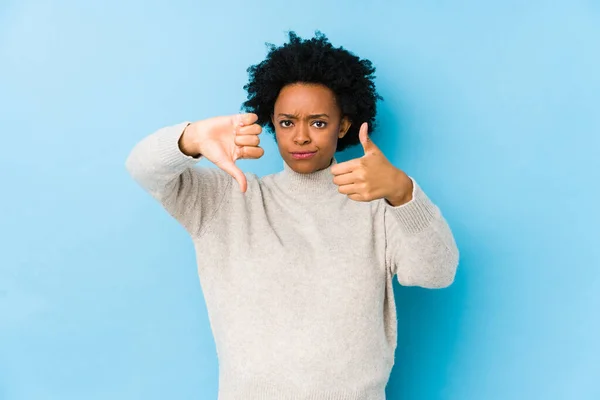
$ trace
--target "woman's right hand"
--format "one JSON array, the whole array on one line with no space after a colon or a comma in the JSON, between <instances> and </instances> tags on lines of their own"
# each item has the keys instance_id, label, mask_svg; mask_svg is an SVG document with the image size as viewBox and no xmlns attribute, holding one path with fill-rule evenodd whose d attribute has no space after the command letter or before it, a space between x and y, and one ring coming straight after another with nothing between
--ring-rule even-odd
<instances>
[{"instance_id":1,"label":"woman's right hand","mask_svg":"<svg viewBox=\"0 0 600 400\"><path fill-rule=\"evenodd\" d=\"M251 113L214 117L192 123L186 127L179 141L179 147L184 154L195 157L203 156L234 178L238 183L242 193L247 191L247 183L245 175L235 164L236 159L258 159L264 154L264 150L259 146L260 140L258 135L262 132L261 126L256 123L258 116Z\"/></svg>"}]
</instances>

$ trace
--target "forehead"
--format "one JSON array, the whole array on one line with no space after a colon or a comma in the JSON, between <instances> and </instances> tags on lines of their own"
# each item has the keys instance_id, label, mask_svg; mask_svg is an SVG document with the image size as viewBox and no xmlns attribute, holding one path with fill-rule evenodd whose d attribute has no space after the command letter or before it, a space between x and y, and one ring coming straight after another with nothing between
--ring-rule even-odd
<instances>
[{"instance_id":1,"label":"forehead","mask_svg":"<svg viewBox=\"0 0 600 400\"><path fill-rule=\"evenodd\" d=\"M298 113L318 113L327 112L331 113L337 109L334 93L330 89L323 85L317 84L312 84L298 83L285 86L280 92L275 104L275 110L279 112Z\"/></svg>"}]
</instances>

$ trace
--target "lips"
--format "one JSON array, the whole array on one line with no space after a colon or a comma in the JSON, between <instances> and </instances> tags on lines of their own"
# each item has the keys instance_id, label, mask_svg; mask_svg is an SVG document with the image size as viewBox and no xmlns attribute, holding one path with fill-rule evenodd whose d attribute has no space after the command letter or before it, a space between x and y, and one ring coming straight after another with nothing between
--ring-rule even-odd
<instances>
[{"instance_id":1,"label":"lips","mask_svg":"<svg viewBox=\"0 0 600 400\"><path fill-rule=\"evenodd\" d=\"M312 152L305 151L301 152L293 152L291 153L293 158L298 159L306 159L310 158L316 154L316 151Z\"/></svg>"}]
</instances>

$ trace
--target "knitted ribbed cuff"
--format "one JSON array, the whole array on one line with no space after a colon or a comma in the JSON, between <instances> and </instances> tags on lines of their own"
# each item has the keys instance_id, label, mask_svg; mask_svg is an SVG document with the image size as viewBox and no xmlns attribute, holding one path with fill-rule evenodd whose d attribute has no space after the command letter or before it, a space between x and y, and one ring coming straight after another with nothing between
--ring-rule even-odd
<instances>
[{"instance_id":1,"label":"knitted ribbed cuff","mask_svg":"<svg viewBox=\"0 0 600 400\"><path fill-rule=\"evenodd\" d=\"M413 188L412 199L407 203L395 207L386 202L388 208L399 222L401 228L404 232L412 234L420 232L427 228L433 220L439 217L439 210L435 204L430 200L413 178L410 179L413 181Z\"/></svg>"},{"instance_id":2,"label":"knitted ribbed cuff","mask_svg":"<svg viewBox=\"0 0 600 400\"><path fill-rule=\"evenodd\" d=\"M228 379L221 377L219 387L218 399L229 400L258 399L279 400L378 400L385 399L385 382L378 385L371 384L369 387L354 389L346 389L337 387L313 389L306 388L292 387L281 382L247 381Z\"/></svg>"},{"instance_id":3,"label":"knitted ribbed cuff","mask_svg":"<svg viewBox=\"0 0 600 400\"><path fill-rule=\"evenodd\" d=\"M174 169L185 169L185 167L191 167L200 161L201 157L196 158L184 154L179 147L179 140L181 137L185 128L191 123L188 122L184 122L179 124L163 128L159 134L157 142L158 149L158 153L162 161L162 164Z\"/></svg>"}]
</instances>

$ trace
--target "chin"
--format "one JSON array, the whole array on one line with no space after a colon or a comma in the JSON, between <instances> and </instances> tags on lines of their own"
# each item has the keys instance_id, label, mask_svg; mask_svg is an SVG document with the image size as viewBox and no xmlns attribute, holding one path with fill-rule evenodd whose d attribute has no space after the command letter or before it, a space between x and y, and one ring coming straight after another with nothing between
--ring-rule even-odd
<instances>
[{"instance_id":1,"label":"chin","mask_svg":"<svg viewBox=\"0 0 600 400\"><path fill-rule=\"evenodd\" d=\"M327 168L331 163L325 162L321 160L298 160L291 158L287 160L287 162L291 169L298 173L304 174L308 174Z\"/></svg>"},{"instance_id":2,"label":"chin","mask_svg":"<svg viewBox=\"0 0 600 400\"><path fill-rule=\"evenodd\" d=\"M292 168L291 169L298 173L307 174L314 172L317 170L316 164L314 162L310 162L294 160L292 159L288 165Z\"/></svg>"}]
</instances>

